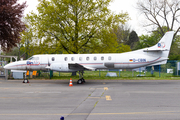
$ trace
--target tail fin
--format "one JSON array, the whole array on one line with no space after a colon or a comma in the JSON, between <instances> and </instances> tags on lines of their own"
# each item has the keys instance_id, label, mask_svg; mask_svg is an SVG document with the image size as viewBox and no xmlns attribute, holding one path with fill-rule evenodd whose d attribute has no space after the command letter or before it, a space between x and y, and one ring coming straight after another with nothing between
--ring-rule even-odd
<instances>
[{"instance_id":1,"label":"tail fin","mask_svg":"<svg viewBox=\"0 0 180 120\"><path fill-rule=\"evenodd\" d=\"M174 32L175 31L168 31L170 32L166 32L165 34L157 44L151 47L147 48L146 48L142 51L147 52L153 52L154 54L155 56L155 54L162 58L163 61L160 62L153 65L155 65L166 64L169 54L171 46L172 40L173 40Z\"/></svg>"},{"instance_id":2,"label":"tail fin","mask_svg":"<svg viewBox=\"0 0 180 120\"><path fill-rule=\"evenodd\" d=\"M164 36L163 36L159 42L158 44L157 42L157 47L160 48L162 48L170 51L171 44L173 39L174 33L174 31L168 31L170 32L166 32Z\"/></svg>"},{"instance_id":3,"label":"tail fin","mask_svg":"<svg viewBox=\"0 0 180 120\"><path fill-rule=\"evenodd\" d=\"M168 31L170 32L166 32L165 34L157 44L151 47L144 49L144 52L150 52L165 51L170 51L171 44L173 39L174 33L174 31Z\"/></svg>"}]
</instances>

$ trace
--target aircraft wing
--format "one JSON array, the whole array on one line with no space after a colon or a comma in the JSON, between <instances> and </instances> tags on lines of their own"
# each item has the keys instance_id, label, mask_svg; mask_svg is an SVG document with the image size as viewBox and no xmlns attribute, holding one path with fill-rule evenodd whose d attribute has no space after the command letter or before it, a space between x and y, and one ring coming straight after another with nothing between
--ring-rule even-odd
<instances>
[{"instance_id":1,"label":"aircraft wing","mask_svg":"<svg viewBox=\"0 0 180 120\"><path fill-rule=\"evenodd\" d=\"M94 71L96 69L88 66L86 66L76 63L68 63L69 69L82 70L89 70Z\"/></svg>"}]
</instances>

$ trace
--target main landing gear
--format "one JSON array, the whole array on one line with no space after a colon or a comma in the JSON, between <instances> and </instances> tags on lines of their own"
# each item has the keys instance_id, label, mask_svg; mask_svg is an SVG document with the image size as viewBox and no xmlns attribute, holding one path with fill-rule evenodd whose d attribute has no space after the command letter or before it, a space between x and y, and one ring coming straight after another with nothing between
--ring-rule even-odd
<instances>
[{"instance_id":1,"label":"main landing gear","mask_svg":"<svg viewBox=\"0 0 180 120\"><path fill-rule=\"evenodd\" d=\"M83 75L84 71L79 71L79 81L78 79L77 84L81 84L85 83L85 78L84 80Z\"/></svg>"}]
</instances>

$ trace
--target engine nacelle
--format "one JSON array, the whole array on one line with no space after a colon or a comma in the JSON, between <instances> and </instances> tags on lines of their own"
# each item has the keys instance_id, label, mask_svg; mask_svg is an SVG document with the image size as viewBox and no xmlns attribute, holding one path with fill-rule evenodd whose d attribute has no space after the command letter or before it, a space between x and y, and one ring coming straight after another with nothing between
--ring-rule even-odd
<instances>
[{"instance_id":1,"label":"engine nacelle","mask_svg":"<svg viewBox=\"0 0 180 120\"><path fill-rule=\"evenodd\" d=\"M56 71L67 72L72 72L76 70L69 69L68 64L69 63L52 63L50 66L50 70Z\"/></svg>"}]
</instances>

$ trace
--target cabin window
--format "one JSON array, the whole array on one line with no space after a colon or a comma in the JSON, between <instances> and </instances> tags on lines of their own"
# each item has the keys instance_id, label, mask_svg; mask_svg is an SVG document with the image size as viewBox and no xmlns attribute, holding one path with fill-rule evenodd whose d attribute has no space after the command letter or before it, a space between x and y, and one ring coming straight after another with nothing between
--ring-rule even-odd
<instances>
[{"instance_id":1,"label":"cabin window","mask_svg":"<svg viewBox=\"0 0 180 120\"><path fill-rule=\"evenodd\" d=\"M88 62L90 58L88 57L86 57L86 59Z\"/></svg>"},{"instance_id":2,"label":"cabin window","mask_svg":"<svg viewBox=\"0 0 180 120\"><path fill-rule=\"evenodd\" d=\"M55 59L56 58L52 57L52 61L55 61Z\"/></svg>"},{"instance_id":3,"label":"cabin window","mask_svg":"<svg viewBox=\"0 0 180 120\"><path fill-rule=\"evenodd\" d=\"M71 57L71 60L74 61L74 57Z\"/></svg>"},{"instance_id":4,"label":"cabin window","mask_svg":"<svg viewBox=\"0 0 180 120\"><path fill-rule=\"evenodd\" d=\"M111 60L111 56L110 57L109 55L108 60Z\"/></svg>"},{"instance_id":5,"label":"cabin window","mask_svg":"<svg viewBox=\"0 0 180 120\"><path fill-rule=\"evenodd\" d=\"M69 59L66 57L63 59L66 61Z\"/></svg>"},{"instance_id":6,"label":"cabin window","mask_svg":"<svg viewBox=\"0 0 180 120\"><path fill-rule=\"evenodd\" d=\"M79 57L79 61L82 61L82 57Z\"/></svg>"},{"instance_id":7,"label":"cabin window","mask_svg":"<svg viewBox=\"0 0 180 120\"><path fill-rule=\"evenodd\" d=\"M102 55L101 60L104 60L104 57Z\"/></svg>"},{"instance_id":8,"label":"cabin window","mask_svg":"<svg viewBox=\"0 0 180 120\"><path fill-rule=\"evenodd\" d=\"M97 59L97 57L94 57L95 62Z\"/></svg>"}]
</instances>

